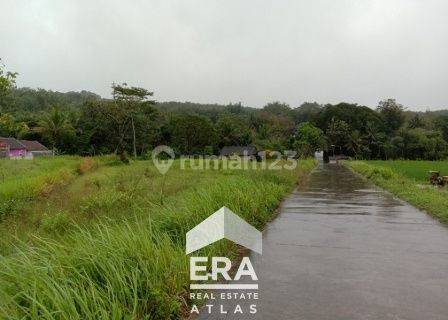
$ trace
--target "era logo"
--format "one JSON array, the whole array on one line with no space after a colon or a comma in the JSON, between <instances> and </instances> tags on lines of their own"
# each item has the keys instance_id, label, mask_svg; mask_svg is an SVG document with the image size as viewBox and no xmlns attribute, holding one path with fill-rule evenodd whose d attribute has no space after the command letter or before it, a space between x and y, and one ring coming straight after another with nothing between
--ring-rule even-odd
<instances>
[{"instance_id":1,"label":"era logo","mask_svg":"<svg viewBox=\"0 0 448 320\"><path fill-rule=\"evenodd\" d=\"M226 257L212 257L211 262L211 273L207 273L208 257L190 257L190 280L195 281L219 280L219 275L221 275L224 279L229 281L232 280L238 281L244 276L249 276L253 281L257 281L258 279L252 264L248 257L243 257L233 280L229 274L232 267L232 261Z\"/></svg>"}]
</instances>

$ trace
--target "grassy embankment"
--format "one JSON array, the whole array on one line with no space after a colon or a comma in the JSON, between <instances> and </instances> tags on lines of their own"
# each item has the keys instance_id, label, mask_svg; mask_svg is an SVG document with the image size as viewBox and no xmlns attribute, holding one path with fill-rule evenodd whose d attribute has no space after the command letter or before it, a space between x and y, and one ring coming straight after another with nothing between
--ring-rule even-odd
<instances>
[{"instance_id":1,"label":"grassy embankment","mask_svg":"<svg viewBox=\"0 0 448 320\"><path fill-rule=\"evenodd\" d=\"M440 171L442 175L448 175L448 161L348 161L344 163L357 172L366 177L381 187L388 190L400 198L407 201L417 207L426 211L444 223L448 223L448 189L444 188L434 187L429 185L429 170L435 170Z\"/></svg>"},{"instance_id":2,"label":"grassy embankment","mask_svg":"<svg viewBox=\"0 0 448 320\"><path fill-rule=\"evenodd\" d=\"M183 308L188 304L188 265L184 250L186 232L224 204L259 229L269 220L282 197L315 166L312 160L301 161L299 167L293 171L239 170L180 170L177 160L164 178L159 174L150 161L138 161L128 166L114 164L105 159L86 160L78 158L57 158L52 160L39 160L35 162L0 162L3 179L0 183L1 201L13 201L17 204L4 206L0 226L2 233L9 232L15 240L4 241L0 259L0 319L157 319L178 318ZM236 248L224 240L206 248L202 254L214 255L234 253ZM19 166L30 166L25 172Z\"/></svg>"}]
</instances>

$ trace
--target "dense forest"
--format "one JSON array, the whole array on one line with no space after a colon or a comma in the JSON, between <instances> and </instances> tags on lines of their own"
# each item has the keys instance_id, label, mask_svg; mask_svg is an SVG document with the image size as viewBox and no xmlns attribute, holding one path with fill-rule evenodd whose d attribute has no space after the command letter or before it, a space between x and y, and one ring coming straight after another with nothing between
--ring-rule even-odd
<instances>
[{"instance_id":1,"label":"dense forest","mask_svg":"<svg viewBox=\"0 0 448 320\"><path fill-rule=\"evenodd\" d=\"M5 66L0 66L0 135L24 139L39 140L60 154L93 155L115 153L126 159L128 155L145 157L155 145L165 144L170 146L179 154L217 154L222 146L239 145L254 145L260 150L296 150L300 156L311 156L317 149L364 159L425 159L429 160L446 159L448 155L448 110L419 112L409 111L393 99L381 100L375 108L347 103L321 105L315 102L306 102L295 108L280 102L268 103L261 109L247 107L240 104L201 104L189 102L157 102L152 100L152 91L124 84L111 84L112 99L105 99L94 93L86 91L61 93L43 89L17 88L15 82L17 74L6 71Z\"/></svg>"}]
</instances>

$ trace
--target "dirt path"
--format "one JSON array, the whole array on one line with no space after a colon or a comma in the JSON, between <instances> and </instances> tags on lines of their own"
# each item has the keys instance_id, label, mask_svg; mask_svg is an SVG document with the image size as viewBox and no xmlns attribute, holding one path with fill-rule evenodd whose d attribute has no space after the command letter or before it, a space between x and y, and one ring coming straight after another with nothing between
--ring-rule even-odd
<instances>
[{"instance_id":1,"label":"dirt path","mask_svg":"<svg viewBox=\"0 0 448 320\"><path fill-rule=\"evenodd\" d=\"M448 229L422 212L382 191L376 189L370 184L343 167L336 165L325 165L315 170L306 186L301 186L282 204L279 216L265 229L263 241L263 256L253 257L259 280L259 298L256 315L223 315L203 313L199 319L304 319L308 320L391 319L448 319Z\"/></svg>"}]
</instances>

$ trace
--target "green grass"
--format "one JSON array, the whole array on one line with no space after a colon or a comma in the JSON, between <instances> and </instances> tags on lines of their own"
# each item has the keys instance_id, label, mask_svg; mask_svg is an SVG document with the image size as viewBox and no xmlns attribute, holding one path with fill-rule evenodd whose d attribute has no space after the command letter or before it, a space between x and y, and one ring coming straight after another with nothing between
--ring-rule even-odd
<instances>
[{"instance_id":1,"label":"green grass","mask_svg":"<svg viewBox=\"0 0 448 320\"><path fill-rule=\"evenodd\" d=\"M177 319L190 302L188 298L188 264L184 249L186 232L219 208L225 205L259 229L269 220L281 200L315 165L314 161L304 159L294 171L238 170L180 170L178 161L163 179L149 161L137 161L128 166L104 164L86 173L78 174L63 186L33 200L31 206L36 218L36 230L31 229L29 224L25 224L24 231L28 236L9 245L0 257L0 318L15 319ZM235 253L235 247L226 241L221 241L203 250L202 254L217 255ZM17 228L20 224L8 224L8 220L16 220L32 211L24 211L3 221L5 228ZM161 189L163 183L165 188L162 196Z\"/></svg>"},{"instance_id":2,"label":"green grass","mask_svg":"<svg viewBox=\"0 0 448 320\"><path fill-rule=\"evenodd\" d=\"M396 172L420 182L425 182L425 183L429 181L429 171L440 171L441 175L448 175L448 161L417 161L405 160L383 161L366 161L371 165L384 167L389 168Z\"/></svg>"},{"instance_id":3,"label":"green grass","mask_svg":"<svg viewBox=\"0 0 448 320\"><path fill-rule=\"evenodd\" d=\"M41 195L51 192L54 187L71 179L75 171L75 168L80 161L78 157L60 157L55 158L42 158L31 161L0 160L0 219L7 214L14 214L26 205L28 201L32 200Z\"/></svg>"},{"instance_id":4,"label":"green grass","mask_svg":"<svg viewBox=\"0 0 448 320\"><path fill-rule=\"evenodd\" d=\"M411 161L348 161L344 164L369 179L381 187L388 190L400 198L407 201L417 207L426 211L444 223L448 223L448 191L447 187L441 188L429 185L428 176L428 171L432 169L441 170L442 174L446 173L448 176L447 162Z\"/></svg>"}]
</instances>

